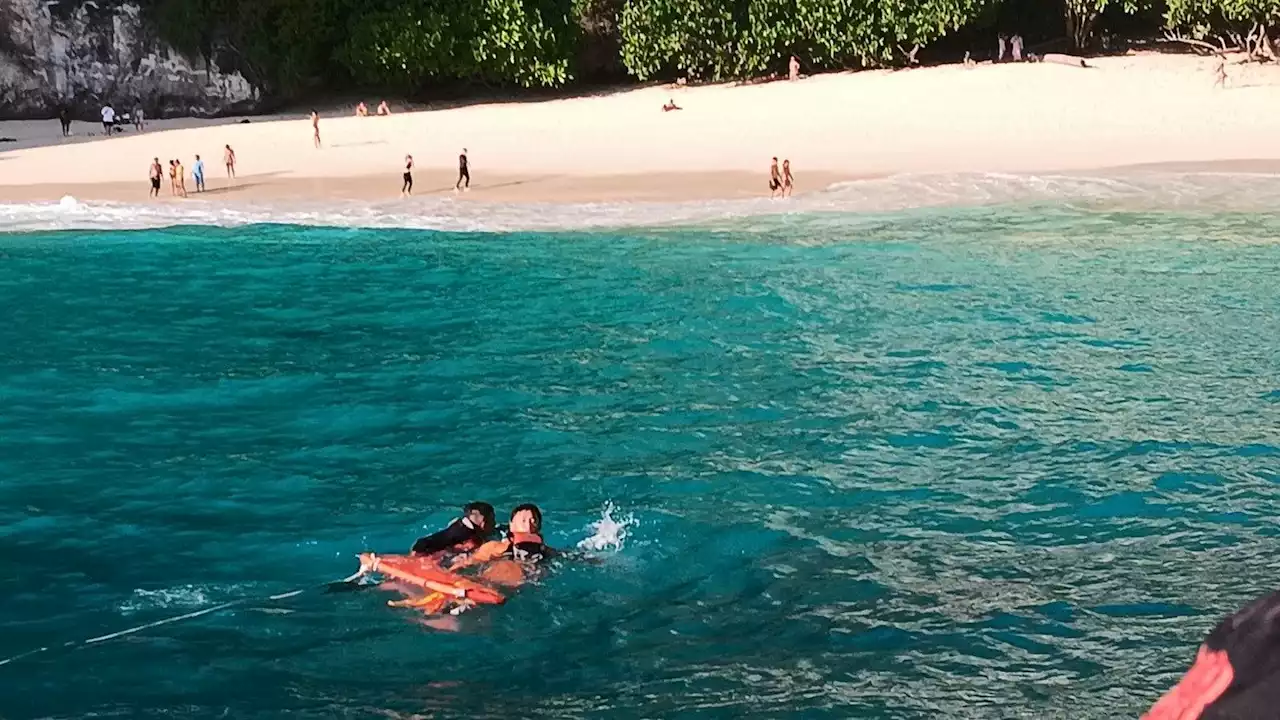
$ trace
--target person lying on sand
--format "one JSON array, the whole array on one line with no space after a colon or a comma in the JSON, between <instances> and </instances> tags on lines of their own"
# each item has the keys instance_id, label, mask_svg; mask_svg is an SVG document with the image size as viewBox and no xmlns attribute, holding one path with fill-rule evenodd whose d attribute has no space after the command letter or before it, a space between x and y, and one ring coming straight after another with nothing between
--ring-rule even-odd
<instances>
[{"instance_id":1,"label":"person lying on sand","mask_svg":"<svg viewBox=\"0 0 1280 720\"><path fill-rule=\"evenodd\" d=\"M674 99L670 99L662 108L663 112L677 111L684 109L675 104Z\"/></svg>"}]
</instances>

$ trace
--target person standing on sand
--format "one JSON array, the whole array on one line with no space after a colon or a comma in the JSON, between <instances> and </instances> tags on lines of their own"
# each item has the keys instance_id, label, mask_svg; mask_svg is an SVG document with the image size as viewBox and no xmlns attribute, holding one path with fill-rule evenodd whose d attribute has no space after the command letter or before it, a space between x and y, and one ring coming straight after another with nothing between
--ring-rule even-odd
<instances>
[{"instance_id":1,"label":"person standing on sand","mask_svg":"<svg viewBox=\"0 0 1280 720\"><path fill-rule=\"evenodd\" d=\"M796 81L799 79L800 65L798 58L794 55L791 55L789 63L789 81Z\"/></svg>"},{"instance_id":2,"label":"person standing on sand","mask_svg":"<svg viewBox=\"0 0 1280 720\"><path fill-rule=\"evenodd\" d=\"M321 147L321 136L319 126L320 119L318 113L313 109L311 113L311 117L314 133L314 145L317 149Z\"/></svg>"},{"instance_id":3,"label":"person standing on sand","mask_svg":"<svg viewBox=\"0 0 1280 720\"><path fill-rule=\"evenodd\" d=\"M144 112L140 103L135 103L132 113L131 119L133 120L136 131L141 132L145 130Z\"/></svg>"},{"instance_id":4,"label":"person standing on sand","mask_svg":"<svg viewBox=\"0 0 1280 720\"><path fill-rule=\"evenodd\" d=\"M151 186L150 197L157 198L159 194L163 172L162 166L159 162L158 157L154 157L151 165L149 174Z\"/></svg>"},{"instance_id":5,"label":"person standing on sand","mask_svg":"<svg viewBox=\"0 0 1280 720\"><path fill-rule=\"evenodd\" d=\"M782 195L785 197L790 197L793 191L793 184L794 180L791 169L789 159L784 159L782 169Z\"/></svg>"},{"instance_id":6,"label":"person standing on sand","mask_svg":"<svg viewBox=\"0 0 1280 720\"><path fill-rule=\"evenodd\" d=\"M109 137L115 122L115 111L109 102L102 107L101 116L104 132Z\"/></svg>"},{"instance_id":7,"label":"person standing on sand","mask_svg":"<svg viewBox=\"0 0 1280 720\"><path fill-rule=\"evenodd\" d=\"M1023 40L1020 34L1015 33L1011 39L1011 57L1014 62L1023 62Z\"/></svg>"},{"instance_id":8,"label":"person standing on sand","mask_svg":"<svg viewBox=\"0 0 1280 720\"><path fill-rule=\"evenodd\" d=\"M769 188L771 192L771 198L775 196L782 188L782 182L778 165L778 158L773 156L770 171Z\"/></svg>"},{"instance_id":9,"label":"person standing on sand","mask_svg":"<svg viewBox=\"0 0 1280 720\"><path fill-rule=\"evenodd\" d=\"M185 169L180 160L175 160L175 170L174 172L177 184L178 191L183 198L187 197L187 191L185 185Z\"/></svg>"},{"instance_id":10,"label":"person standing on sand","mask_svg":"<svg viewBox=\"0 0 1280 720\"><path fill-rule=\"evenodd\" d=\"M171 188L171 195L176 196L177 194L176 160L169 160L169 173Z\"/></svg>"},{"instance_id":11,"label":"person standing on sand","mask_svg":"<svg viewBox=\"0 0 1280 720\"><path fill-rule=\"evenodd\" d=\"M458 179L455 185L455 192L461 188L465 190L469 190L470 175L469 172L469 164L466 147L459 156L459 174ZM465 179L465 188L463 184Z\"/></svg>"},{"instance_id":12,"label":"person standing on sand","mask_svg":"<svg viewBox=\"0 0 1280 720\"><path fill-rule=\"evenodd\" d=\"M228 178L234 179L236 176L235 168L236 162L236 156L234 151L228 143L225 147L224 156L224 162L226 169Z\"/></svg>"},{"instance_id":13,"label":"person standing on sand","mask_svg":"<svg viewBox=\"0 0 1280 720\"><path fill-rule=\"evenodd\" d=\"M67 138L70 134L71 121L68 108L64 105L59 108L58 116L61 126L62 136Z\"/></svg>"},{"instance_id":14,"label":"person standing on sand","mask_svg":"<svg viewBox=\"0 0 1280 720\"><path fill-rule=\"evenodd\" d=\"M413 184L412 172L413 164L413 159L411 155L405 155L405 169L403 174L402 197L410 195L412 190Z\"/></svg>"},{"instance_id":15,"label":"person standing on sand","mask_svg":"<svg viewBox=\"0 0 1280 720\"><path fill-rule=\"evenodd\" d=\"M199 154L195 155L195 162L193 166L193 179L195 183L196 192L205 192L204 168L204 164Z\"/></svg>"},{"instance_id":16,"label":"person standing on sand","mask_svg":"<svg viewBox=\"0 0 1280 720\"><path fill-rule=\"evenodd\" d=\"M1002 32L998 36L998 53L996 61L998 63L1004 62L1006 47L1006 37Z\"/></svg>"}]
</instances>

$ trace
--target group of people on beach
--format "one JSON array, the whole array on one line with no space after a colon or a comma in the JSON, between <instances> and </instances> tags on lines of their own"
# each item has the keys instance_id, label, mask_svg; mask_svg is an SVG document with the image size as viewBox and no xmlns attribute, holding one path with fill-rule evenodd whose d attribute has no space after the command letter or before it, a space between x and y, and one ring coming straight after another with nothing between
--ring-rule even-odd
<instances>
[{"instance_id":1,"label":"group of people on beach","mask_svg":"<svg viewBox=\"0 0 1280 720\"><path fill-rule=\"evenodd\" d=\"M168 173L172 196L186 198L188 194L186 183L186 170L181 160L173 159L168 162ZM157 156L149 168L150 196L154 198L159 196L165 170ZM191 173L196 192L201 193L206 191L205 172L204 163L200 155L196 154ZM229 180L236 177L236 154L228 143L224 150L224 163Z\"/></svg>"},{"instance_id":2,"label":"group of people on beach","mask_svg":"<svg viewBox=\"0 0 1280 720\"><path fill-rule=\"evenodd\" d=\"M784 160L780 171L777 157L773 157L770 170L769 188L771 193L771 197L788 197L792 194L794 187L794 180L791 169L789 159Z\"/></svg>"},{"instance_id":3,"label":"group of people on beach","mask_svg":"<svg viewBox=\"0 0 1280 720\"><path fill-rule=\"evenodd\" d=\"M458 175L455 185L454 191L468 191L470 183L469 161L466 148L463 148L458 160ZM407 197L411 195L414 182L412 173L415 163L412 155L408 153L405 157L405 164L402 178L401 197Z\"/></svg>"},{"instance_id":4,"label":"group of people on beach","mask_svg":"<svg viewBox=\"0 0 1280 720\"><path fill-rule=\"evenodd\" d=\"M381 101L376 110L376 116L386 116L390 114L390 110L387 101ZM362 100L356 107L356 116L361 117L369 117L369 112L367 106Z\"/></svg>"}]
</instances>

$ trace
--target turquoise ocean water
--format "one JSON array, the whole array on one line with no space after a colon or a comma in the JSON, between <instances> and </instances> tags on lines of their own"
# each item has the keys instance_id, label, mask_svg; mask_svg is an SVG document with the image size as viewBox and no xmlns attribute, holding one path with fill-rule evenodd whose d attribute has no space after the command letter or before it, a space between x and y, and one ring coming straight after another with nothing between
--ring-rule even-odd
<instances>
[{"instance_id":1,"label":"turquoise ocean water","mask_svg":"<svg viewBox=\"0 0 1280 720\"><path fill-rule=\"evenodd\" d=\"M0 667L0 717L84 717L518 717L1135 718L1185 669L1201 637L1219 617L1280 584L1280 216L1266 213L1106 210L1039 204L865 215L817 214L676 229L491 234L261 226L0 233L0 658L51 648ZM627 526L620 546L598 550L599 563L566 562L502 607L468 613L454 633L423 628L375 591L262 600L83 647L56 647L235 600L314 586L353 573L360 550L399 551L473 499L542 505L550 542L568 548L596 534L604 511Z\"/></svg>"}]
</instances>

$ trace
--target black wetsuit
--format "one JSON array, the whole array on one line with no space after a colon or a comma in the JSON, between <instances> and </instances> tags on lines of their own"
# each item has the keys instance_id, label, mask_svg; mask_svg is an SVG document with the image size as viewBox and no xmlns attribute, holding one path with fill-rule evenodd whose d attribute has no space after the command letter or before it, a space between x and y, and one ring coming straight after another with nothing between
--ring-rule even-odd
<instances>
[{"instance_id":1,"label":"black wetsuit","mask_svg":"<svg viewBox=\"0 0 1280 720\"><path fill-rule=\"evenodd\" d=\"M1193 665L1176 687L1154 706L1146 717L1152 720L1272 720L1280 716L1280 627L1280 592L1256 600L1219 624L1206 638Z\"/></svg>"},{"instance_id":2,"label":"black wetsuit","mask_svg":"<svg viewBox=\"0 0 1280 720\"><path fill-rule=\"evenodd\" d=\"M430 554L450 550L462 552L474 549L484 542L486 538L485 532L472 526L468 520L462 518L454 521L446 528L431 535L417 539L410 551L415 554Z\"/></svg>"},{"instance_id":3,"label":"black wetsuit","mask_svg":"<svg viewBox=\"0 0 1280 720\"><path fill-rule=\"evenodd\" d=\"M459 177L454 189L464 186L464 180L465 182L465 187L469 188L469 183L470 179L468 159L465 153L459 156Z\"/></svg>"}]
</instances>

